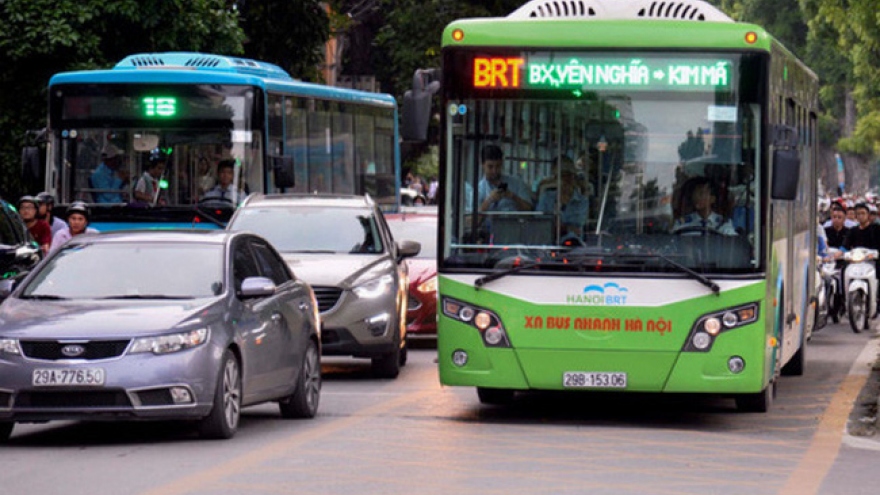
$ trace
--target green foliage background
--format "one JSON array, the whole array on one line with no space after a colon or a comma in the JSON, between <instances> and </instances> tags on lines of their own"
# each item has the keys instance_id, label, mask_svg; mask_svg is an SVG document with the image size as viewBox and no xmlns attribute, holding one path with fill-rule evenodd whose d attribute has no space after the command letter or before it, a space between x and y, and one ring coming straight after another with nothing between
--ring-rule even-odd
<instances>
[{"instance_id":1,"label":"green foliage background","mask_svg":"<svg viewBox=\"0 0 880 495\"><path fill-rule=\"evenodd\" d=\"M46 88L50 75L61 71L109 67L130 53L160 51L195 51L242 55L278 64L300 79L321 81L319 69L324 60L323 45L330 34L358 42L346 45L347 62L359 74L375 74L382 91L401 97L410 86L415 69L440 66L440 37L445 24L459 17L505 16L524 3L520 0L333 0L325 3L309 0L0 0L0 161L0 194L9 199L43 186L21 183L20 152L27 130L45 126ZM877 0L708 0L736 19L763 25L815 70L822 81L820 127L823 146L872 158L880 155L880 11Z\"/></svg>"}]
</instances>

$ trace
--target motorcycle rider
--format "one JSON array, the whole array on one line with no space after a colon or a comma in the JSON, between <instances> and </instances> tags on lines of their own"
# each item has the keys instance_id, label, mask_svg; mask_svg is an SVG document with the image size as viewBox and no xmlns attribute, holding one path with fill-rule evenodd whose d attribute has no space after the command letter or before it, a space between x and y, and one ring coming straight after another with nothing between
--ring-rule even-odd
<instances>
[{"instance_id":1,"label":"motorcycle rider","mask_svg":"<svg viewBox=\"0 0 880 495\"><path fill-rule=\"evenodd\" d=\"M848 251L859 247L880 250L880 225L873 223L870 217L869 209L866 203L860 202L854 207L858 224L856 227L850 229L843 244L843 251ZM874 260L875 268L875 276L880 274L876 271L877 265L877 260Z\"/></svg>"},{"instance_id":2,"label":"motorcycle rider","mask_svg":"<svg viewBox=\"0 0 880 495\"><path fill-rule=\"evenodd\" d=\"M845 223L846 217L846 210L839 202L833 202L830 207L831 215L830 220L831 224L824 228L826 239L827 247L842 250L843 246L850 229L846 227ZM838 288L844 288L844 274L845 262L841 259L837 259L835 263L839 274ZM841 290L836 296L835 307L843 309L844 305L844 295Z\"/></svg>"}]
</instances>

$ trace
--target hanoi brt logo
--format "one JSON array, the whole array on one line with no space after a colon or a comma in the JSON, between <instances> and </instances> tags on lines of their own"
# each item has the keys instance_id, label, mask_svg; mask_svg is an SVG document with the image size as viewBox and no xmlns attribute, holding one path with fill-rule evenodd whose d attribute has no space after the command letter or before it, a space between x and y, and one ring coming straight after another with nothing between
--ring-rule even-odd
<instances>
[{"instance_id":1,"label":"hanoi brt logo","mask_svg":"<svg viewBox=\"0 0 880 495\"><path fill-rule=\"evenodd\" d=\"M570 294L566 296L566 303L569 304L602 306L619 305L625 305L627 300L628 289L613 282L609 282L602 285L595 284L586 286L581 294Z\"/></svg>"}]
</instances>

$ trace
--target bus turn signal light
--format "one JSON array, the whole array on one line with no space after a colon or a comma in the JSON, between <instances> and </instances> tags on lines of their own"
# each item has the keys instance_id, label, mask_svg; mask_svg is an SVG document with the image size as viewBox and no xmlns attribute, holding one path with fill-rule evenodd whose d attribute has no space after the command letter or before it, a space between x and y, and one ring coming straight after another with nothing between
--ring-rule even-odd
<instances>
[{"instance_id":1,"label":"bus turn signal light","mask_svg":"<svg viewBox=\"0 0 880 495\"><path fill-rule=\"evenodd\" d=\"M454 29L452 33L452 36L453 40L459 42L463 40L464 36L464 34L463 30L459 29Z\"/></svg>"},{"instance_id":2,"label":"bus turn signal light","mask_svg":"<svg viewBox=\"0 0 880 495\"><path fill-rule=\"evenodd\" d=\"M758 38L757 33L753 32L749 31L751 32L746 33L745 38L746 43L751 44L752 44L756 43Z\"/></svg>"}]
</instances>

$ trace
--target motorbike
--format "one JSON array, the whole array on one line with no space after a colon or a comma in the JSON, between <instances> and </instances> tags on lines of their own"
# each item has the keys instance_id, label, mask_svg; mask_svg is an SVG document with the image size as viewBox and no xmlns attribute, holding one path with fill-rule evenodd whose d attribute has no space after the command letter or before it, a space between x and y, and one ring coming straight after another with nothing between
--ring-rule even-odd
<instances>
[{"instance_id":1,"label":"motorbike","mask_svg":"<svg viewBox=\"0 0 880 495\"><path fill-rule=\"evenodd\" d=\"M837 266L835 259L839 250L835 248L828 248L828 256L819 266L820 275L823 292L817 298L823 299L827 310L825 316L830 317L833 323L839 323L841 315L843 315L845 310L845 295L842 290L841 271Z\"/></svg>"},{"instance_id":2,"label":"motorbike","mask_svg":"<svg viewBox=\"0 0 880 495\"><path fill-rule=\"evenodd\" d=\"M878 251L874 249L856 248L844 254L844 258L848 263L844 272L846 291L846 302L848 315L852 330L856 333L867 331L870 326L870 321L877 309L877 288L876 269L873 262L878 256Z\"/></svg>"}]
</instances>

